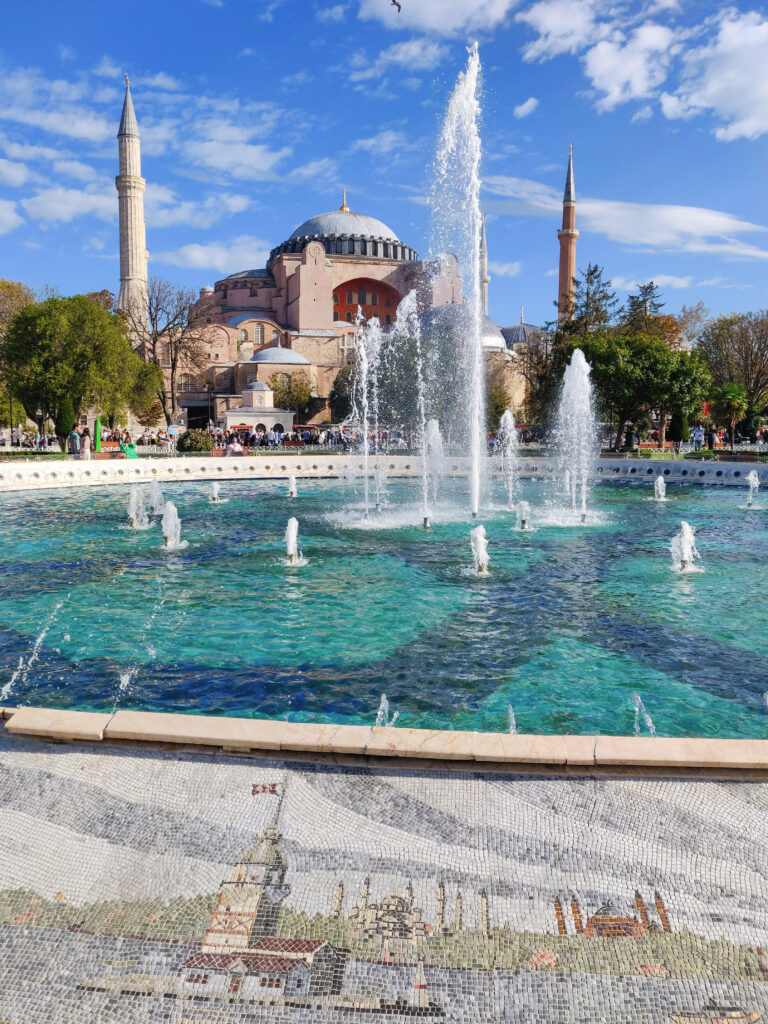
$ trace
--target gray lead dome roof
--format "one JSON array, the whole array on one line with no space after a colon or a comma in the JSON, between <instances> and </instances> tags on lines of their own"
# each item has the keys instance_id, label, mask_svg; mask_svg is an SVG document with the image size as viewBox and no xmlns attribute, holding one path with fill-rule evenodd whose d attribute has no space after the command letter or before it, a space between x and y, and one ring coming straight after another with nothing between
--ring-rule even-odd
<instances>
[{"instance_id":1,"label":"gray lead dome roof","mask_svg":"<svg viewBox=\"0 0 768 1024\"><path fill-rule=\"evenodd\" d=\"M297 240L302 238L348 236L399 241L397 235L381 221L373 217L350 211L337 210L312 217L300 225L290 236L290 240Z\"/></svg>"}]
</instances>

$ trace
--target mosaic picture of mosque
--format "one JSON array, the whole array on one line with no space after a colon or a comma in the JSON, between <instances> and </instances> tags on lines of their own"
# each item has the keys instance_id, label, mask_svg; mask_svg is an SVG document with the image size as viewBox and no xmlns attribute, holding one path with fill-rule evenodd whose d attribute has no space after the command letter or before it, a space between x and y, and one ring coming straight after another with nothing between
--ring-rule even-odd
<instances>
[{"instance_id":1,"label":"mosaic picture of mosque","mask_svg":"<svg viewBox=\"0 0 768 1024\"><path fill-rule=\"evenodd\" d=\"M687 780L557 778L453 772L386 771L152 752L69 750L65 759L54 746L5 740L0 749L0 782L4 823L0 854L0 1018L3 1022L140 1021L396 1021L410 1018L463 1021L768 1021L768 886L765 852L768 785Z\"/></svg>"}]
</instances>

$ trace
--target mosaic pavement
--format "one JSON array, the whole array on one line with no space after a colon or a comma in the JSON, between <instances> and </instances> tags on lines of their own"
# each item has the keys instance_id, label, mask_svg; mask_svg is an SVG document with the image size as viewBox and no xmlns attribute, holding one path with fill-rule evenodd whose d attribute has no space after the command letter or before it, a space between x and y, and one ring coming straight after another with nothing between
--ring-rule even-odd
<instances>
[{"instance_id":1,"label":"mosaic pavement","mask_svg":"<svg viewBox=\"0 0 768 1024\"><path fill-rule=\"evenodd\" d=\"M514 775L370 769L162 752L49 745L10 739L0 735L0 1024L286 1022L321 1024L418 1021L491 1023L768 1021L768 783Z\"/></svg>"}]
</instances>

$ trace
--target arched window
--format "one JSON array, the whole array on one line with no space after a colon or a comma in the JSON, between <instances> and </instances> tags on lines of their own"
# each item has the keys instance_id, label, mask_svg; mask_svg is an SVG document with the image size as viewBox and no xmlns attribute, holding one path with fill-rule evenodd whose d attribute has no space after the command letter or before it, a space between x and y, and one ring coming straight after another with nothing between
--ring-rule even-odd
<instances>
[{"instance_id":1,"label":"arched window","mask_svg":"<svg viewBox=\"0 0 768 1024\"><path fill-rule=\"evenodd\" d=\"M337 239L335 247L337 255L343 253L343 244L341 239Z\"/></svg>"},{"instance_id":2,"label":"arched window","mask_svg":"<svg viewBox=\"0 0 768 1024\"><path fill-rule=\"evenodd\" d=\"M354 254L355 250L355 242L353 239L349 239L347 245L347 250L348 254Z\"/></svg>"},{"instance_id":3,"label":"arched window","mask_svg":"<svg viewBox=\"0 0 768 1024\"><path fill-rule=\"evenodd\" d=\"M385 317L385 323L386 325L390 325L392 321L391 322L391 317L388 313Z\"/></svg>"},{"instance_id":4,"label":"arched window","mask_svg":"<svg viewBox=\"0 0 768 1024\"><path fill-rule=\"evenodd\" d=\"M282 372L277 374L277 381L280 388L286 388L290 386L290 375L284 372Z\"/></svg>"},{"instance_id":5,"label":"arched window","mask_svg":"<svg viewBox=\"0 0 768 1024\"><path fill-rule=\"evenodd\" d=\"M351 323L352 323L352 316L351 312L347 312L345 316L345 318L346 322Z\"/></svg>"},{"instance_id":6,"label":"arched window","mask_svg":"<svg viewBox=\"0 0 768 1024\"><path fill-rule=\"evenodd\" d=\"M333 304L337 306L339 302L339 298L337 293L333 293Z\"/></svg>"},{"instance_id":7,"label":"arched window","mask_svg":"<svg viewBox=\"0 0 768 1024\"><path fill-rule=\"evenodd\" d=\"M280 345L280 334L277 330L273 330L271 336L271 340L273 345Z\"/></svg>"},{"instance_id":8,"label":"arched window","mask_svg":"<svg viewBox=\"0 0 768 1024\"><path fill-rule=\"evenodd\" d=\"M357 301L359 305L366 305L366 290L363 286L358 289L358 294Z\"/></svg>"},{"instance_id":9,"label":"arched window","mask_svg":"<svg viewBox=\"0 0 768 1024\"><path fill-rule=\"evenodd\" d=\"M317 397L318 393L318 387L317 376L314 374L310 374L310 395L313 397Z\"/></svg>"},{"instance_id":10,"label":"arched window","mask_svg":"<svg viewBox=\"0 0 768 1024\"><path fill-rule=\"evenodd\" d=\"M333 321L338 321L339 319L339 312L334 310L333 315Z\"/></svg>"},{"instance_id":11,"label":"arched window","mask_svg":"<svg viewBox=\"0 0 768 1024\"><path fill-rule=\"evenodd\" d=\"M238 332L238 343L246 342L248 339L248 334L246 329L240 329Z\"/></svg>"},{"instance_id":12,"label":"arched window","mask_svg":"<svg viewBox=\"0 0 768 1024\"><path fill-rule=\"evenodd\" d=\"M378 291L372 291L370 300L371 304L375 306L378 305Z\"/></svg>"},{"instance_id":13,"label":"arched window","mask_svg":"<svg viewBox=\"0 0 768 1024\"><path fill-rule=\"evenodd\" d=\"M390 254L390 248L389 243L383 243L383 257L385 258L389 258Z\"/></svg>"},{"instance_id":14,"label":"arched window","mask_svg":"<svg viewBox=\"0 0 768 1024\"><path fill-rule=\"evenodd\" d=\"M264 327L262 323L257 323L254 327L254 341L256 345L264 345Z\"/></svg>"},{"instance_id":15,"label":"arched window","mask_svg":"<svg viewBox=\"0 0 768 1024\"><path fill-rule=\"evenodd\" d=\"M372 256L379 256L379 243L376 241L372 241L371 246L372 244Z\"/></svg>"},{"instance_id":16,"label":"arched window","mask_svg":"<svg viewBox=\"0 0 768 1024\"><path fill-rule=\"evenodd\" d=\"M179 392L193 392L198 390L194 375L184 373L180 375L178 388Z\"/></svg>"},{"instance_id":17,"label":"arched window","mask_svg":"<svg viewBox=\"0 0 768 1024\"><path fill-rule=\"evenodd\" d=\"M353 291L348 289L346 293L346 303L349 305L353 304L354 300L354 296Z\"/></svg>"}]
</instances>

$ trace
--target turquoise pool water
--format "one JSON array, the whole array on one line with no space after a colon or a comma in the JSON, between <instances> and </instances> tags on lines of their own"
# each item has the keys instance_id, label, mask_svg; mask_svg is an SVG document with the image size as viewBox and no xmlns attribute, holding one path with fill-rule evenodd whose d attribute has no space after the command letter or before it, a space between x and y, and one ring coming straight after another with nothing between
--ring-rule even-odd
<instances>
[{"instance_id":1,"label":"turquoise pool water","mask_svg":"<svg viewBox=\"0 0 768 1024\"><path fill-rule=\"evenodd\" d=\"M546 483L527 482L522 496L532 504L534 532L518 532L499 485L479 519L488 529L492 576L483 580L472 573L465 483L446 482L429 533L420 528L417 482L392 482L380 529L362 521L360 492L351 483L299 481L299 498L289 500L285 481L221 484L222 504L210 504L210 484L166 485L165 496L177 504L187 549L165 552L157 518L147 532L127 529L127 489L82 489L3 496L0 504L0 702L111 710L116 707L372 724L382 693L386 693L401 725L504 731L511 703L521 732L632 734L635 730L634 694L640 695L659 735L768 737L768 496L746 510L746 488L668 488L666 503L654 503L650 486L599 485L593 491L594 525L563 526ZM683 518L695 526L704 572L681 576L672 572L669 542ZM284 565L283 531L290 514L298 517L305 566Z\"/></svg>"}]
</instances>

